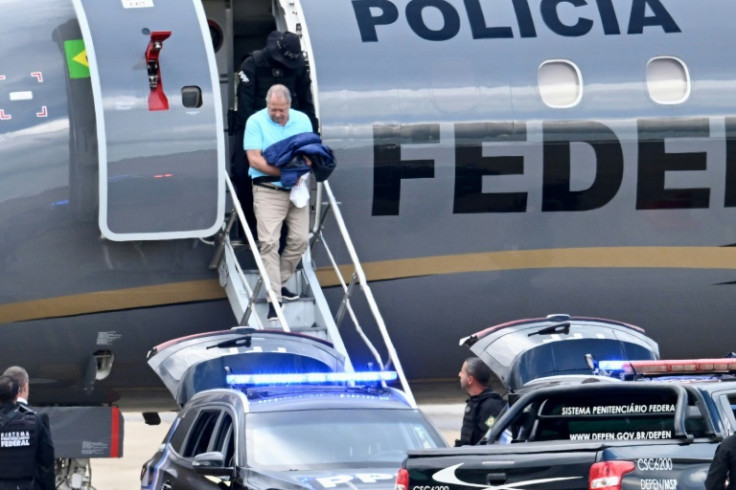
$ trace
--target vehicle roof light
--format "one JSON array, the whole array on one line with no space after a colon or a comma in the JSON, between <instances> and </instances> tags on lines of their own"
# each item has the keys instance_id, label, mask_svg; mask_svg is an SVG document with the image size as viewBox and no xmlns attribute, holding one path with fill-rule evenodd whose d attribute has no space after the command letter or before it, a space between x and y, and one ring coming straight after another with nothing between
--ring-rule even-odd
<instances>
[{"instance_id":1,"label":"vehicle roof light","mask_svg":"<svg viewBox=\"0 0 736 490\"><path fill-rule=\"evenodd\" d=\"M625 374L654 375L693 374L715 374L736 372L736 358L724 358L720 359L665 360L618 361L599 361L599 369L610 372L621 372Z\"/></svg>"},{"instance_id":2,"label":"vehicle roof light","mask_svg":"<svg viewBox=\"0 0 736 490\"><path fill-rule=\"evenodd\" d=\"M396 380L398 376L395 371L368 371L366 372L332 372L268 374L231 374L226 376L226 380L229 385L273 385L296 384L317 384L340 383L362 383L388 381L392 381Z\"/></svg>"}]
</instances>

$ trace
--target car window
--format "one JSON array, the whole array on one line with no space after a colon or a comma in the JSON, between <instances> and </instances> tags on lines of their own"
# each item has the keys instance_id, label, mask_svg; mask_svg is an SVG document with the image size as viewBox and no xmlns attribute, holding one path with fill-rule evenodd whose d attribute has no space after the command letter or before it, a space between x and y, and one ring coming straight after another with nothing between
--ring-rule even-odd
<instances>
[{"instance_id":1,"label":"car window","mask_svg":"<svg viewBox=\"0 0 736 490\"><path fill-rule=\"evenodd\" d=\"M233 425L232 417L229 413L224 412L221 418L215 433L210 450L213 451L220 451L225 457L225 466L229 467L234 466L234 448Z\"/></svg>"},{"instance_id":2,"label":"car window","mask_svg":"<svg viewBox=\"0 0 736 490\"><path fill-rule=\"evenodd\" d=\"M207 409L201 411L198 415L195 422L189 432L186 442L185 449L180 453L185 457L193 457L208 450L209 443L221 412L220 410L214 409Z\"/></svg>"},{"instance_id":3,"label":"car window","mask_svg":"<svg viewBox=\"0 0 736 490\"><path fill-rule=\"evenodd\" d=\"M196 411L183 410L179 415L172 426L173 433L169 442L173 450L181 455L184 441L192 424L196 418Z\"/></svg>"},{"instance_id":4,"label":"car window","mask_svg":"<svg viewBox=\"0 0 736 490\"><path fill-rule=\"evenodd\" d=\"M568 392L563 395L555 394L527 406L509 426L513 433L513 441L588 440L637 440L668 439L675 437L675 427L674 420L677 401L677 393L673 391L641 392L622 393L616 392L606 393L604 397L599 390L597 399L586 392ZM689 429L697 436L702 436L705 432L702 415L696 405L688 405Z\"/></svg>"},{"instance_id":5,"label":"car window","mask_svg":"<svg viewBox=\"0 0 736 490\"><path fill-rule=\"evenodd\" d=\"M364 467L374 466L378 463L388 463L398 466L405 457L407 449L442 447L445 443L419 412L410 410L349 409L343 410L325 409L248 414L246 425L246 449L248 465L262 469L278 470L331 468L343 466Z\"/></svg>"}]
</instances>

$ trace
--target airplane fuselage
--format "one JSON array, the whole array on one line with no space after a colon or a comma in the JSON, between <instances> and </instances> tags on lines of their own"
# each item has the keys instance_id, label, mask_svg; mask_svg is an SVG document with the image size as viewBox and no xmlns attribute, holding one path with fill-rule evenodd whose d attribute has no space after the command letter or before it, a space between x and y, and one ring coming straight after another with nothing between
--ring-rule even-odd
<instances>
[{"instance_id":1,"label":"airplane fuselage","mask_svg":"<svg viewBox=\"0 0 736 490\"><path fill-rule=\"evenodd\" d=\"M352 237L409 379L452 378L467 353L456 340L489 324L557 312L614 318L644 327L666 357L719 357L729 350L732 295L736 277L736 63L729 59L733 2L723 0L695 4L690 0L369 0L335 1L301 0L295 9L312 72L323 140L334 150L339 165L330 179ZM220 217L224 190L214 185L228 142L212 106L233 107L234 73L243 54L262 47L270 29L284 26L284 12L271 15L269 2L201 1L220 43L214 51L193 33L184 14L156 17L165 0L110 0L80 25L78 10L85 0L39 0L31 10L20 0L5 0L0 9L8 26L0 34L3 51L0 81L0 356L5 364L24 364L32 374L34 404L120 404L131 409L170 406L169 395L145 363L147 349L170 338L234 326L234 317L209 263L213 250L206 237ZM170 32L158 54L160 72L145 63L153 33ZM200 62L221 87L207 87L207 77L188 84L187 65ZM111 42L95 44L93 60L86 36L106 35ZM167 109L150 96L165 94ZM339 261L346 262L345 250L335 251ZM337 301L338 287L326 294Z\"/></svg>"}]
</instances>

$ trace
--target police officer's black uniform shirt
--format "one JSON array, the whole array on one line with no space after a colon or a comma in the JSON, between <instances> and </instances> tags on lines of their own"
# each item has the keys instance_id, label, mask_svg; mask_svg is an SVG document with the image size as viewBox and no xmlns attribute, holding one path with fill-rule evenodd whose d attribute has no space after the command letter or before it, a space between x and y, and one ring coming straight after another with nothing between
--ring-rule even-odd
<instances>
[{"instance_id":1,"label":"police officer's black uniform shirt","mask_svg":"<svg viewBox=\"0 0 736 490\"><path fill-rule=\"evenodd\" d=\"M311 90L311 80L309 71L303 62L295 68L289 68L280 64L268 55L267 49L255 51L244 61L241 67L237 92L238 101L237 122L239 127L244 127L248 117L257 111L266 107L265 97L270 87L276 84L281 84L285 86L291 91L292 99L291 108L299 110L308 115L313 126L313 131L317 131L317 120Z\"/></svg>"},{"instance_id":2,"label":"police officer's black uniform shirt","mask_svg":"<svg viewBox=\"0 0 736 490\"><path fill-rule=\"evenodd\" d=\"M718 447L711 463L705 485L706 490L736 490L736 435L731 435L723 440ZM730 480L727 486L726 483L728 477Z\"/></svg>"},{"instance_id":3,"label":"police officer's black uniform shirt","mask_svg":"<svg viewBox=\"0 0 736 490\"><path fill-rule=\"evenodd\" d=\"M54 452L48 424L44 423L39 415L29 408L13 403L0 404L0 490L11 488L49 490L54 490Z\"/></svg>"},{"instance_id":4,"label":"police officer's black uniform shirt","mask_svg":"<svg viewBox=\"0 0 736 490\"><path fill-rule=\"evenodd\" d=\"M477 443L485 434L497 417L506 406L506 402L496 393L490 388L486 388L484 391L467 399L460 439L456 440L455 446L472 445Z\"/></svg>"}]
</instances>

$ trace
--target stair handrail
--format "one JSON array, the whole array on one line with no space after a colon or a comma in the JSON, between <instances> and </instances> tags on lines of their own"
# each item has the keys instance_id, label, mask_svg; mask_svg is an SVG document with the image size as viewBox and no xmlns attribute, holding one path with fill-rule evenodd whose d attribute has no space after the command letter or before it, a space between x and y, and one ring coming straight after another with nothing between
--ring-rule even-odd
<instances>
[{"instance_id":1,"label":"stair handrail","mask_svg":"<svg viewBox=\"0 0 736 490\"><path fill-rule=\"evenodd\" d=\"M253 256L269 300L273 306L283 330L289 332L291 331L286 320L283 309L271 287L271 282L266 271L265 266L254 237L245 217L245 215L230 177L226 173L225 181L233 203L235 213L237 214L238 221L247 239L250 250ZM220 246L224 247L226 243L232 247L229 235L229 230L225 229L224 239ZM248 284L241 268L238 265L237 270L243 283ZM221 257L220 251L218 251L213 262Z\"/></svg>"},{"instance_id":2,"label":"stair handrail","mask_svg":"<svg viewBox=\"0 0 736 490\"><path fill-rule=\"evenodd\" d=\"M417 406L396 351L391 340L383 318L379 310L354 246L350 237L343 217L329 183L326 181L318 184L317 200L314 223L312 232L314 236L321 235L326 248L328 248L321 231L323 225L322 221L321 196L323 189L350 258L361 289L365 297L387 350L388 356L396 372L406 397L413 406ZM333 268L339 279L345 293L348 289L339 269L333 259ZM348 297L345 301L358 331L366 339L355 317ZM367 340L370 349L372 344Z\"/></svg>"}]
</instances>

